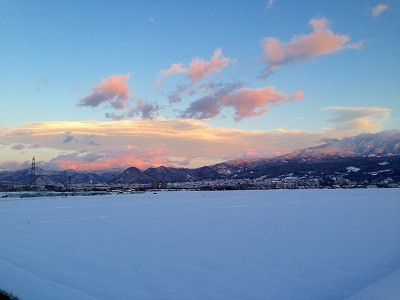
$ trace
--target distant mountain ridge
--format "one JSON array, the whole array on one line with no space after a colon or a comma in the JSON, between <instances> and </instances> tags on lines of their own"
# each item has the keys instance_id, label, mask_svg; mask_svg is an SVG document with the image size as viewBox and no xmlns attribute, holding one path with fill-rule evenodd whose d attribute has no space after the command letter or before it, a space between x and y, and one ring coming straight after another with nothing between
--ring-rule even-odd
<instances>
[{"instance_id":1,"label":"distant mountain ridge","mask_svg":"<svg viewBox=\"0 0 400 300\"><path fill-rule=\"evenodd\" d=\"M294 151L280 157L282 159L291 159L295 158L308 159L312 159L328 157L335 157L378 156L400 155L400 132L396 131L392 132L386 132L374 134L362 134L354 137L346 138L340 140L334 139L324 144L299 150Z\"/></svg>"},{"instance_id":2,"label":"distant mountain ridge","mask_svg":"<svg viewBox=\"0 0 400 300\"><path fill-rule=\"evenodd\" d=\"M161 167L152 167L142 171L132 166L121 172L117 170L92 172L78 172L73 170L55 171L48 171L36 167L37 183L41 185L49 185L66 184L71 177L71 182L79 184L88 183L122 183L126 184L137 183L142 184L149 183L155 178L161 181L170 182L184 182L189 181L241 179L246 178L273 178L292 174L296 176L326 178L341 174L358 181L362 180L373 181L389 178L400 181L400 131L395 130L372 134L364 134L339 140L332 139L321 145L297 150L284 155L272 158L257 158L232 160L209 166L191 169L160 166ZM30 169L0 172L0 184L30 184ZM347 172L356 169L362 170L359 172Z\"/></svg>"},{"instance_id":3,"label":"distant mountain ridge","mask_svg":"<svg viewBox=\"0 0 400 300\"><path fill-rule=\"evenodd\" d=\"M400 155L400 130L391 130L373 134L361 134L353 137L349 137L341 139L329 139L326 143L316 146L296 150L283 155L271 158L236 159L225 162L226 163L233 166L246 167L254 168L254 167L273 161L281 161L295 159L319 159L339 157L363 157Z\"/></svg>"}]
</instances>

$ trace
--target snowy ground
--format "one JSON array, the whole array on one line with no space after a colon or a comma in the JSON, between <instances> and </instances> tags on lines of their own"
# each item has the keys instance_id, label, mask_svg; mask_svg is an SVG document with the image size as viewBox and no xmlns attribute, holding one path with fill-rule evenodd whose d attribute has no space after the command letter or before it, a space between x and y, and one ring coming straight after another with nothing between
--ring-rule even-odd
<instances>
[{"instance_id":1,"label":"snowy ground","mask_svg":"<svg viewBox=\"0 0 400 300\"><path fill-rule=\"evenodd\" d=\"M352 296L356 299L400 298L400 189L339 190L290 190L199 192L166 192L109 196L0 200L0 288L23 299L135 299L140 298L223 299L338 299Z\"/></svg>"}]
</instances>

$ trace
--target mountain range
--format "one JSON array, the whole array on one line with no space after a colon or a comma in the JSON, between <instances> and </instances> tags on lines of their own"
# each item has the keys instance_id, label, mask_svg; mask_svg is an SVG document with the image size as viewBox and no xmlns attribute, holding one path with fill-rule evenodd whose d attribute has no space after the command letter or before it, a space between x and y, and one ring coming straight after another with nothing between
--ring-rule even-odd
<instances>
[{"instance_id":1,"label":"mountain range","mask_svg":"<svg viewBox=\"0 0 400 300\"><path fill-rule=\"evenodd\" d=\"M133 166L123 171L117 170L94 171L88 172L69 170L58 171L54 170L49 171L36 167L37 185L54 185L67 183L70 179L72 183L79 184L90 183L121 183L125 184L136 183L149 183L154 179L166 182L181 182L206 180L256 178L266 179L293 176L304 178L315 178L326 180L339 175L355 182L380 182L389 178L393 182L400 183L400 131L386 131L375 134L363 134L342 139L331 139L320 145L294 151L290 153L272 158L237 159L198 168L178 168L161 166L149 168L143 171ZM0 172L0 184L21 184L28 185L30 181L30 169Z\"/></svg>"}]
</instances>

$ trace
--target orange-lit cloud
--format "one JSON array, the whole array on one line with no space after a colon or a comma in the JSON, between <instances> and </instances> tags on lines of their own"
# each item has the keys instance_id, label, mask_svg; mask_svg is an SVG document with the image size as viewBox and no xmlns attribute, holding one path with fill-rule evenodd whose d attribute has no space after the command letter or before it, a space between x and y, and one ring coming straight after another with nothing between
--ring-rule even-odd
<instances>
[{"instance_id":1,"label":"orange-lit cloud","mask_svg":"<svg viewBox=\"0 0 400 300\"><path fill-rule=\"evenodd\" d=\"M161 165L196 167L213 164L229 159L241 157L274 156L302 148L318 145L325 138L340 138L365 132L376 132L382 129L380 126L390 113L389 109L384 108L352 107L329 107L322 110L334 116L330 122L331 127L313 131L276 129L272 130L247 130L212 126L202 121L191 119L166 119L156 118L152 120L139 119L118 121L41 122L27 124L19 128L0 128L0 140L5 144L0 152L0 170L15 167L35 156L40 167L53 168L98 169L135 166L143 168ZM66 131L72 132L75 138L73 143L62 143ZM24 144L26 153L17 152L8 147L15 144ZM39 143L41 147L28 149L33 143ZM28 135L21 135L20 132L32 132ZM91 146L88 141L96 141Z\"/></svg>"},{"instance_id":2,"label":"orange-lit cloud","mask_svg":"<svg viewBox=\"0 0 400 300\"><path fill-rule=\"evenodd\" d=\"M133 162L134 157L140 156L141 160L148 149L163 149L162 153L147 156L146 165L168 164L178 166L184 163L189 163L188 167L207 165L220 162L226 158L235 158L241 156L245 149L257 149L267 154L281 153L304 146L314 145L322 136L318 133L295 131L274 130L270 131L252 130L242 130L230 128L216 128L198 120L188 119L173 120L163 119L145 120L131 120L102 122L98 121L66 122L44 122L28 124L18 129L13 128L0 130L0 139L4 139L4 143L11 144L21 142L28 144L34 142L40 142L43 148L39 152L31 150L17 159L22 160L29 160L34 154L39 162L46 157L48 161L62 154L81 153L80 157L92 152L82 151L86 149L87 144L83 137L89 135L95 135L97 143L94 154L102 154L96 163L89 161L81 165L93 168L101 162L104 164L115 165L123 164L128 157ZM118 161L118 155L111 149L125 149L126 145L134 145L137 152L134 152L135 156L130 152L120 154L126 158ZM74 133L74 143L62 143L66 130ZM0 161L10 161L13 156L12 152L0 151ZM31 130L33 135L24 136L22 140L17 132ZM59 157L56 161L66 161L72 157Z\"/></svg>"},{"instance_id":3,"label":"orange-lit cloud","mask_svg":"<svg viewBox=\"0 0 400 300\"><path fill-rule=\"evenodd\" d=\"M83 98L78 101L78 106L83 106L96 107L103 103L109 103L113 108L118 109L124 109L129 101L130 90L127 84L127 80L129 80L131 76L129 73L125 75L112 75L105 79L102 79L101 84L92 87L92 92Z\"/></svg>"},{"instance_id":4,"label":"orange-lit cloud","mask_svg":"<svg viewBox=\"0 0 400 300\"><path fill-rule=\"evenodd\" d=\"M229 64L230 60L227 58L223 57L221 48L217 48L214 52L213 56L209 61L205 61L199 58L195 58L190 62L189 67L182 67L182 63L177 63L173 64L166 70L160 71L160 78L156 81L160 82L162 78L173 75L177 73L187 73L193 82L196 82L212 74L219 73Z\"/></svg>"},{"instance_id":5,"label":"orange-lit cloud","mask_svg":"<svg viewBox=\"0 0 400 300\"><path fill-rule=\"evenodd\" d=\"M377 5L371 9L371 16L374 17L378 16L389 8L390 7L386 4L384 4L382 3Z\"/></svg>"},{"instance_id":6,"label":"orange-lit cloud","mask_svg":"<svg viewBox=\"0 0 400 300\"><path fill-rule=\"evenodd\" d=\"M263 38L261 42L264 49L264 54L268 62L268 65L260 76L260 78L265 78L272 74L276 68L299 61L326 54L329 54L341 51L347 49L356 49L362 46L362 42L354 43L349 43L350 39L347 35L334 34L329 27L329 21L325 18L313 19L308 23L313 27L313 32L307 35L302 35L294 37L289 43L283 44L279 39L272 37Z\"/></svg>"}]
</instances>

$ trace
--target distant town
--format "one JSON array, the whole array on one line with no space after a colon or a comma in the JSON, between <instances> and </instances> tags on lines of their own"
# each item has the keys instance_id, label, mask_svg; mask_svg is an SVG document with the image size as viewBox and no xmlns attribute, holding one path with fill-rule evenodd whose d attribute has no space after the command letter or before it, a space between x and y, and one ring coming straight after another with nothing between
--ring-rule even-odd
<instances>
[{"instance_id":1,"label":"distant town","mask_svg":"<svg viewBox=\"0 0 400 300\"><path fill-rule=\"evenodd\" d=\"M141 170L133 166L123 170L99 170L95 171L61 170L46 170L37 166L36 157L32 158L31 167L28 169L0 172L0 189L2 197L18 196L22 197L52 195L85 195L103 193L129 193L162 190L225 190L276 189L370 188L400 188L400 136L398 132L384 132L377 134L366 134L341 140L335 140L319 146L302 149L280 156L272 158L237 159L198 168L181 168L161 166Z\"/></svg>"},{"instance_id":2,"label":"distant town","mask_svg":"<svg viewBox=\"0 0 400 300\"><path fill-rule=\"evenodd\" d=\"M367 181L363 182L353 181L347 178L348 172L342 174L328 175L323 178L317 178L311 174L299 177L292 174L288 174L273 178L265 178L268 176L263 176L253 179L249 178L233 179L208 179L196 181L176 182L168 182L160 180L156 178L147 183L123 183L122 181L110 183L93 183L92 180L87 183L73 183L70 175L68 180L65 184L47 185L36 184L36 179L29 185L5 184L0 185L1 197L19 197L23 198L32 197L59 196L68 196L95 195L113 193L118 194L135 193L147 191L168 190L193 190L206 191L229 190L253 190L276 189L311 189L362 188L399 188L400 184L389 177L377 182L371 183ZM357 171L357 167L349 167L348 171L353 172Z\"/></svg>"}]
</instances>

